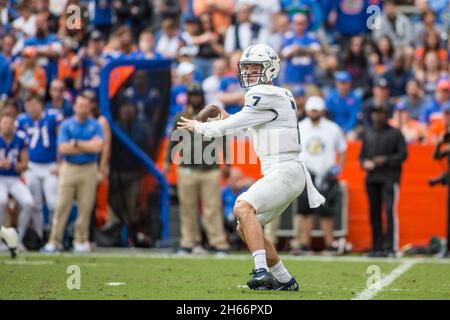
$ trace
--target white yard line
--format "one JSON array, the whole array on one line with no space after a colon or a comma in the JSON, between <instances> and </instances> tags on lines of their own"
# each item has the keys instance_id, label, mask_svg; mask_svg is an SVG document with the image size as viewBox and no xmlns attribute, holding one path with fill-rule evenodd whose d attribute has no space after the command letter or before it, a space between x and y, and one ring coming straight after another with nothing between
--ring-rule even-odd
<instances>
[{"instance_id":1,"label":"white yard line","mask_svg":"<svg viewBox=\"0 0 450 320\"><path fill-rule=\"evenodd\" d=\"M356 297L351 300L370 300L384 288L389 286L393 282L403 274L408 271L412 267L420 261L414 260L407 260L403 262L391 272L386 276L381 278L380 283L372 288L367 288L356 296Z\"/></svg>"}]
</instances>

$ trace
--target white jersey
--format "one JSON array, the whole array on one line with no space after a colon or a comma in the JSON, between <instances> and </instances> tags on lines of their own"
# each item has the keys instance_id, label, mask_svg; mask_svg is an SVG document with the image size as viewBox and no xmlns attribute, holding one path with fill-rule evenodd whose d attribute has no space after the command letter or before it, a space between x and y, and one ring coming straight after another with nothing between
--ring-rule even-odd
<instances>
[{"instance_id":1,"label":"white jersey","mask_svg":"<svg viewBox=\"0 0 450 320\"><path fill-rule=\"evenodd\" d=\"M215 137L229 134L233 134L240 130L247 129L252 135L254 148L257 155L261 160L262 170L264 174L269 171L272 166L278 163L289 161L296 161L301 150L300 136L297 119L297 112L295 101L292 94L289 90L271 85L258 85L251 88L245 95L245 104L241 111L231 116L227 119L204 123L200 123L195 127L195 131L209 137Z\"/></svg>"}]
</instances>

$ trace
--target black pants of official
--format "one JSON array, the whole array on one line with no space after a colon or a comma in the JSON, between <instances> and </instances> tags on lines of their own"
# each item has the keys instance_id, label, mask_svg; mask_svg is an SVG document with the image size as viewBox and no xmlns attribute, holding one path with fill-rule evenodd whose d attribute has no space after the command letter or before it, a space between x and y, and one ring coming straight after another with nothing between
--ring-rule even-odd
<instances>
[{"instance_id":1,"label":"black pants of official","mask_svg":"<svg viewBox=\"0 0 450 320\"><path fill-rule=\"evenodd\" d=\"M398 184L392 181L386 181L380 182L366 182L366 189L369 199L371 228L372 232L372 250L380 252L383 251L387 251L391 252L397 249L396 246L396 224L397 226L396 208L394 208ZM383 206L386 213L386 231L383 235L382 216Z\"/></svg>"}]
</instances>

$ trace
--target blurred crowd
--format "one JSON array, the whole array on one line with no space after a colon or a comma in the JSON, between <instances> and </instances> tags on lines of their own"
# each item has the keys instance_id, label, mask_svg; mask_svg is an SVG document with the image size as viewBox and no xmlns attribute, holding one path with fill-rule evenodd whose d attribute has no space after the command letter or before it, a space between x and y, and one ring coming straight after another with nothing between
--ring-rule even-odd
<instances>
[{"instance_id":1,"label":"blurred crowd","mask_svg":"<svg viewBox=\"0 0 450 320\"><path fill-rule=\"evenodd\" d=\"M290 88L296 100L300 122L307 117L305 106L308 96L322 96L325 101L327 118L338 125L349 141L360 139L372 124L371 110L378 108L385 110L390 125L401 130L407 143L437 144L450 125L449 25L450 1L418 0L400 8L395 1L361 0L179 0L0 0L0 111L16 117L28 112L26 105L34 102L43 104L45 110L54 110L63 122L74 115L74 105L79 95L88 96L95 110L98 100L101 67L112 61L123 59L173 59L172 78L166 135L170 135L176 115L187 111L190 93L201 94L205 104L218 104L232 114L242 109L245 91L239 84L237 63L243 50L251 44L267 43L277 51L281 60L281 72L275 84ZM120 116L145 119L138 103L129 103L120 109ZM100 163L100 181L109 177L109 156ZM102 139L107 143L107 124L104 120ZM137 190L131 198L137 199ZM128 179L138 180L131 174Z\"/></svg>"}]
</instances>

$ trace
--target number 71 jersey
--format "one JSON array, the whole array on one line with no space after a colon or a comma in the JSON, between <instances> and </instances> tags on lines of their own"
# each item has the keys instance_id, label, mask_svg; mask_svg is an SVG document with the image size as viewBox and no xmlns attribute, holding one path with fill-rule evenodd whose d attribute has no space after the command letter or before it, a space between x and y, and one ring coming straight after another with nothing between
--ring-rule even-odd
<instances>
[{"instance_id":1,"label":"number 71 jersey","mask_svg":"<svg viewBox=\"0 0 450 320\"><path fill-rule=\"evenodd\" d=\"M37 120L33 120L28 113L24 113L18 116L17 121L17 129L23 131L27 134L28 144L29 160L35 163L46 164L56 162L57 158L57 129L63 118L62 114L58 110L52 109L44 110L43 116Z\"/></svg>"},{"instance_id":2,"label":"number 71 jersey","mask_svg":"<svg viewBox=\"0 0 450 320\"><path fill-rule=\"evenodd\" d=\"M251 88L245 95L245 107L249 107L258 110L263 110L273 112L273 120L253 127L251 131L253 137L255 150L259 156L274 156L279 154L292 153L301 153L300 134L298 123L297 109L294 97L291 92L287 89L271 85L258 85Z\"/></svg>"}]
</instances>

